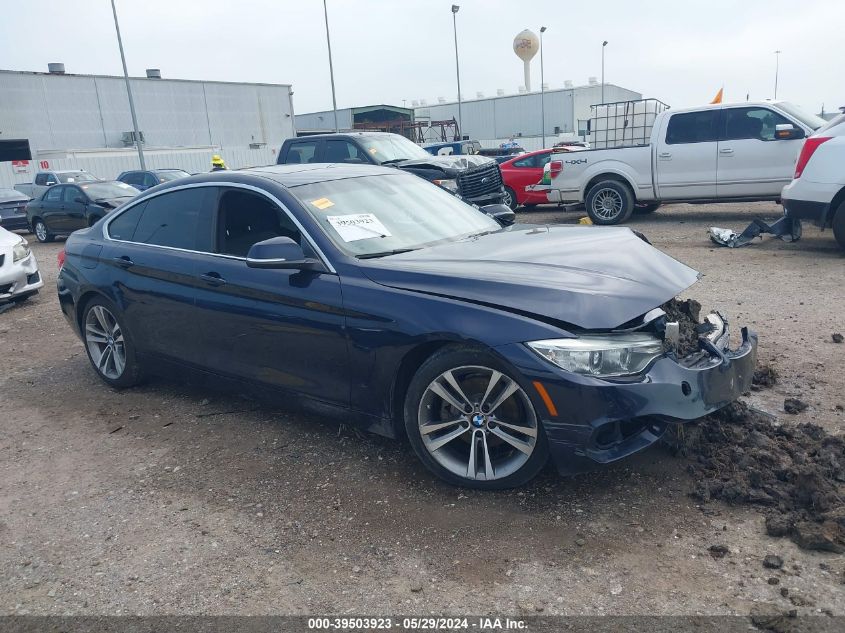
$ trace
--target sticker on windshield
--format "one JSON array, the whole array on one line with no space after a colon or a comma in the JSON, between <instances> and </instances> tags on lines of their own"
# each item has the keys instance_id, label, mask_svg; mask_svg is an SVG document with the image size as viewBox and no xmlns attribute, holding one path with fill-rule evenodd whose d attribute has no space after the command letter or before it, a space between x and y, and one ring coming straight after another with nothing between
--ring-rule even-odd
<instances>
[{"instance_id":1,"label":"sticker on windshield","mask_svg":"<svg viewBox=\"0 0 845 633\"><path fill-rule=\"evenodd\" d=\"M345 242L350 242L377 237L389 237L392 235L377 217L370 213L364 213L360 214L356 214L337 216L327 216L327 220Z\"/></svg>"},{"instance_id":2,"label":"sticker on windshield","mask_svg":"<svg viewBox=\"0 0 845 633\"><path fill-rule=\"evenodd\" d=\"M319 199L311 201L311 204L321 210L323 210L334 206L334 203L329 199L324 197Z\"/></svg>"}]
</instances>

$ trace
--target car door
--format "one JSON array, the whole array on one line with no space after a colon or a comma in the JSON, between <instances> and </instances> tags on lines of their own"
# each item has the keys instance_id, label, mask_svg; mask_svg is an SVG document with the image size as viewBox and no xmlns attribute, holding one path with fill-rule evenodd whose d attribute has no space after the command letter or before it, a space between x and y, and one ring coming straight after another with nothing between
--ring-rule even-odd
<instances>
[{"instance_id":1,"label":"car door","mask_svg":"<svg viewBox=\"0 0 845 633\"><path fill-rule=\"evenodd\" d=\"M664 119L664 128L660 131L655 163L658 197L665 200L676 199L702 199L715 198L717 194L717 177L718 127L720 108L672 114Z\"/></svg>"},{"instance_id":2,"label":"car door","mask_svg":"<svg viewBox=\"0 0 845 633\"><path fill-rule=\"evenodd\" d=\"M62 187L62 231L69 233L87 226L86 215L87 202L88 198L79 187L71 185L66 185Z\"/></svg>"},{"instance_id":3,"label":"car door","mask_svg":"<svg viewBox=\"0 0 845 633\"><path fill-rule=\"evenodd\" d=\"M803 144L803 139L779 139L776 134L776 125L792 124L796 127L801 127L767 106L725 107L718 153L718 197L777 197L785 185L791 182L796 160Z\"/></svg>"},{"instance_id":4,"label":"car door","mask_svg":"<svg viewBox=\"0 0 845 633\"><path fill-rule=\"evenodd\" d=\"M207 231L199 229L208 226L211 207L206 201L210 192L208 188L192 187L167 191L117 212L105 227L110 240L102 256L103 263L112 267L112 295L119 298L127 326L141 353L195 366L202 365L203 352L197 334L195 305L197 277L197 252L208 250L211 246Z\"/></svg>"},{"instance_id":5,"label":"car door","mask_svg":"<svg viewBox=\"0 0 845 633\"><path fill-rule=\"evenodd\" d=\"M228 187L218 189L218 200L214 230L214 249L199 257L196 325L205 355L204 364L216 373L265 384L273 388L301 393L324 401L345 405L349 403L349 385L348 360L340 282L337 274L308 271L257 269L246 266L246 255L254 243L278 236L287 236L301 243L307 254L310 246L287 211L267 196L252 190Z\"/></svg>"},{"instance_id":6,"label":"car door","mask_svg":"<svg viewBox=\"0 0 845 633\"><path fill-rule=\"evenodd\" d=\"M62 207L63 203L62 201L64 185L54 185L47 189L39 203L39 208L31 214L34 218L36 216L41 218L51 233L58 233L62 224L62 218L63 212Z\"/></svg>"},{"instance_id":7,"label":"car door","mask_svg":"<svg viewBox=\"0 0 845 633\"><path fill-rule=\"evenodd\" d=\"M543 203L547 202L545 194L541 196L524 191L526 186L538 184L543 176L543 167L550 160L551 152L545 152L513 161L504 182L517 193L517 200L520 204L531 203Z\"/></svg>"}]
</instances>

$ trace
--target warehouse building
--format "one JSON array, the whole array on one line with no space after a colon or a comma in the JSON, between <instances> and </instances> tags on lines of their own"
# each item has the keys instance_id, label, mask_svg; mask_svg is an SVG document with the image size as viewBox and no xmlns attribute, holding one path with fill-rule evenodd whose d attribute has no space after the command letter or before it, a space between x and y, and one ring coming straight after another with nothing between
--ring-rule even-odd
<instances>
[{"instance_id":1,"label":"warehouse building","mask_svg":"<svg viewBox=\"0 0 845 633\"><path fill-rule=\"evenodd\" d=\"M283 84L255 84L173 79L162 79L159 71L150 69L146 77L130 79L147 167L177 167L196 172L210 169L210 156L219 152L232 167L273 163L282 140L294 136L294 125L291 86ZM51 64L52 73L0 70L0 139L28 139L33 159L27 164L0 163L0 185L27 180L46 162L51 169L86 168L103 178L114 178L120 171L139 167L124 77L66 74L61 64Z\"/></svg>"},{"instance_id":2,"label":"warehouse building","mask_svg":"<svg viewBox=\"0 0 845 633\"><path fill-rule=\"evenodd\" d=\"M339 130L347 130L359 129L387 131L396 133L405 134L408 127L414 120L414 109L382 104L358 107L337 109L337 126ZM295 115L295 121L297 136L335 132L335 119L333 110Z\"/></svg>"},{"instance_id":3,"label":"warehouse building","mask_svg":"<svg viewBox=\"0 0 845 633\"><path fill-rule=\"evenodd\" d=\"M591 113L591 106L602 103L602 86L591 78L589 85L577 86L568 85L562 89L544 90L546 143L541 143L542 127L541 92L534 92L505 95L503 90L499 90L497 96L463 101L461 105L463 136L480 141L483 147L495 147L512 138L527 150L539 149L543 146L549 146L561 138L583 138L586 134L586 123ZM440 121L458 117L458 102L442 102L430 105L423 102L415 104L414 114L417 121ZM611 84L604 84L604 103L642 99L641 93Z\"/></svg>"}]
</instances>

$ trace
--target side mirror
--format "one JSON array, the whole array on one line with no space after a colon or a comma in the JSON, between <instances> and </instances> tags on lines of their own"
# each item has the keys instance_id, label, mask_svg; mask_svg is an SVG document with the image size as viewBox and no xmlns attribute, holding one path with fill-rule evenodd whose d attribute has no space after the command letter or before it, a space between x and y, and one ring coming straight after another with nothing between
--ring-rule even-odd
<instances>
[{"instance_id":1,"label":"side mirror","mask_svg":"<svg viewBox=\"0 0 845 633\"><path fill-rule=\"evenodd\" d=\"M481 211L495 220L502 226L508 226L514 224L515 220L515 213L507 205L501 204L494 204L481 207Z\"/></svg>"},{"instance_id":2,"label":"side mirror","mask_svg":"<svg viewBox=\"0 0 845 633\"><path fill-rule=\"evenodd\" d=\"M775 140L789 140L805 138L805 133L803 129L797 127L792 124L777 124L775 131Z\"/></svg>"},{"instance_id":3,"label":"side mirror","mask_svg":"<svg viewBox=\"0 0 845 633\"><path fill-rule=\"evenodd\" d=\"M74 200L75 203L83 204L87 204L87 201L82 197L81 196L77 196Z\"/></svg>"},{"instance_id":4,"label":"side mirror","mask_svg":"<svg viewBox=\"0 0 845 633\"><path fill-rule=\"evenodd\" d=\"M57 181L48 180L47 182L46 180L45 186L52 186L58 183L55 182Z\"/></svg>"},{"instance_id":5,"label":"side mirror","mask_svg":"<svg viewBox=\"0 0 845 633\"><path fill-rule=\"evenodd\" d=\"M289 237L275 237L255 244L249 249L246 261L248 267L266 269L287 269L321 271L325 270L320 260L306 257L301 246Z\"/></svg>"}]
</instances>

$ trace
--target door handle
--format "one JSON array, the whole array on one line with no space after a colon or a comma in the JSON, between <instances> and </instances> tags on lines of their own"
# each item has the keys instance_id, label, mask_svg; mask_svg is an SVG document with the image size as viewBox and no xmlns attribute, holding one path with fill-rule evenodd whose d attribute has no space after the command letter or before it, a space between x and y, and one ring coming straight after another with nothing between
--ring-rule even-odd
<instances>
[{"instance_id":1,"label":"door handle","mask_svg":"<svg viewBox=\"0 0 845 633\"><path fill-rule=\"evenodd\" d=\"M734 149L730 148L719 149L719 153L722 154L726 155L730 155L734 153Z\"/></svg>"},{"instance_id":2,"label":"door handle","mask_svg":"<svg viewBox=\"0 0 845 633\"><path fill-rule=\"evenodd\" d=\"M220 286L225 284L226 280L221 277L218 273L214 272L211 272L200 275L201 279L208 284L214 286Z\"/></svg>"},{"instance_id":3,"label":"door handle","mask_svg":"<svg viewBox=\"0 0 845 633\"><path fill-rule=\"evenodd\" d=\"M672 157L672 154L669 152L662 152L658 154L659 159L660 158L664 158L667 159Z\"/></svg>"},{"instance_id":4,"label":"door handle","mask_svg":"<svg viewBox=\"0 0 845 633\"><path fill-rule=\"evenodd\" d=\"M134 263L129 256L124 255L124 256L117 257L113 258L114 263L118 266L124 268L128 268L134 265Z\"/></svg>"}]
</instances>

